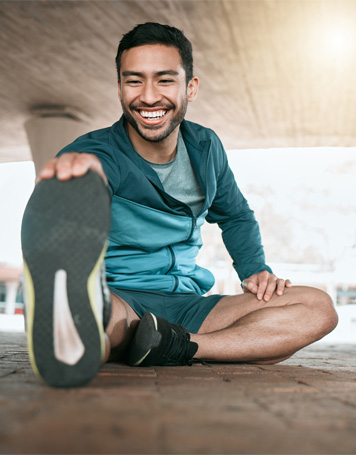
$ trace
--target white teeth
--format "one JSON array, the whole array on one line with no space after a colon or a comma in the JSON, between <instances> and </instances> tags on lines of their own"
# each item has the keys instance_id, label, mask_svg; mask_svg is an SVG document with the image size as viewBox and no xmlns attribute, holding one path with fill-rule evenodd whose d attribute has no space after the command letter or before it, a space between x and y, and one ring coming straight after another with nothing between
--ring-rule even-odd
<instances>
[{"instance_id":1,"label":"white teeth","mask_svg":"<svg viewBox=\"0 0 356 455\"><path fill-rule=\"evenodd\" d=\"M141 116L145 118L148 118L157 119L161 118L165 115L167 111L166 111L160 110L162 111L149 112L151 111L139 111Z\"/></svg>"}]
</instances>

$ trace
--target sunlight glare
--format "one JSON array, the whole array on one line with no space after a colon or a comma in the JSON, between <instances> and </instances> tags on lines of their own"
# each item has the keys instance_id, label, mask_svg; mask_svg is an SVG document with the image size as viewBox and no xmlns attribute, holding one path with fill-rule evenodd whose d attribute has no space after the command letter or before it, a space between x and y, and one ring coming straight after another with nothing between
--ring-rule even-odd
<instances>
[{"instance_id":1,"label":"sunlight glare","mask_svg":"<svg viewBox=\"0 0 356 455\"><path fill-rule=\"evenodd\" d=\"M324 39L328 54L335 56L339 55L343 53L349 53L354 46L355 36L354 31L352 28L340 25L332 27L326 31Z\"/></svg>"}]
</instances>

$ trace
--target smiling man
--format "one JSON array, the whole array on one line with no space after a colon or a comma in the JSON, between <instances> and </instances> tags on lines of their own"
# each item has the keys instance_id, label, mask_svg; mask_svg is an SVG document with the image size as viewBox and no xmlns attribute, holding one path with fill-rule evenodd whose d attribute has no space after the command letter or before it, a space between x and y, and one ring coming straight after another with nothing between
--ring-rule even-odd
<instances>
[{"instance_id":1,"label":"smiling man","mask_svg":"<svg viewBox=\"0 0 356 455\"><path fill-rule=\"evenodd\" d=\"M182 64L177 64L180 60L179 49L158 44L135 47L129 52L123 52L120 63L121 68L132 68L121 72L120 77L119 94L124 115L128 123L129 137L138 140L138 136L144 140L143 148L147 147L147 142L161 143L168 138L176 145L178 130L177 128L183 120L187 109L187 103L194 100L197 93L198 83L197 78L193 77L187 82L185 73Z\"/></svg>"},{"instance_id":2,"label":"smiling man","mask_svg":"<svg viewBox=\"0 0 356 455\"><path fill-rule=\"evenodd\" d=\"M43 168L23 219L22 233L27 303L28 346L33 370L50 385L61 387L80 386L93 378L103 361L126 359L131 366L174 365L191 365L194 358L215 361L269 363L279 362L330 332L338 321L330 297L319 289L291 286L289 280L277 278L266 264L258 224L229 167L223 146L214 132L184 119L188 104L197 98L199 81L193 74L192 45L180 30L165 25L146 23L137 26L121 39L116 59L123 117L111 127L86 134L67 146ZM205 221L219 224L224 242L243 285L243 294L231 296L205 295L215 283L212 274L196 264L196 257L202 244L200 230Z\"/></svg>"}]
</instances>

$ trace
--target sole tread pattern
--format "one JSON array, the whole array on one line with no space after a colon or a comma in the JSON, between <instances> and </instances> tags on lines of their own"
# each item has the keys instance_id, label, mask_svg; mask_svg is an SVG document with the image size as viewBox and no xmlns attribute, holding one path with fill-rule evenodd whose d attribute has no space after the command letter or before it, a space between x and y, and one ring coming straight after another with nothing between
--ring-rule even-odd
<instances>
[{"instance_id":1,"label":"sole tread pattern","mask_svg":"<svg viewBox=\"0 0 356 455\"><path fill-rule=\"evenodd\" d=\"M25 276L26 293L28 304L27 312L28 344L31 361L34 371L48 384L57 387L70 387L81 386L94 377L101 365L103 350L103 331L100 315L96 314L95 295L91 293L88 283L93 270L98 268L98 262L103 260L110 224L110 202L109 195L100 176L90 170L85 176L64 182L56 179L44 180L38 183L29 201L24 214L21 233L23 253L26 271ZM66 290L70 309L76 330L85 348L82 356L76 364L70 365L58 360L55 355L54 342L54 289L55 277L58 270L64 270L66 274Z\"/></svg>"}]
</instances>

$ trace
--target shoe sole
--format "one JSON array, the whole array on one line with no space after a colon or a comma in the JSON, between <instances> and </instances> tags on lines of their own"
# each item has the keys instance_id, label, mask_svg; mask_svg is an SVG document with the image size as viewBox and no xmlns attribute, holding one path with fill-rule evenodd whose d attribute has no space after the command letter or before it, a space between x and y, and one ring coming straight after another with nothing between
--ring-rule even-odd
<instances>
[{"instance_id":1,"label":"shoe sole","mask_svg":"<svg viewBox=\"0 0 356 455\"><path fill-rule=\"evenodd\" d=\"M129 358L129 362L128 362L130 366L151 366L149 365L142 365L142 364L150 353L152 349L158 347L162 339L162 335L158 331L158 323L156 317L151 313L145 313L145 314L140 321L133 340L130 347Z\"/></svg>"},{"instance_id":2,"label":"shoe sole","mask_svg":"<svg viewBox=\"0 0 356 455\"><path fill-rule=\"evenodd\" d=\"M103 324L97 297L97 277L105 254L110 226L110 200L108 192L100 176L90 171L82 177L63 182L56 179L42 180L37 184L24 213L21 236L24 262L24 268L28 350L32 367L37 376L50 385L56 387L76 387L86 384L96 375L105 354L105 346Z\"/></svg>"}]
</instances>

